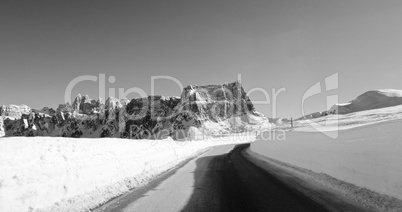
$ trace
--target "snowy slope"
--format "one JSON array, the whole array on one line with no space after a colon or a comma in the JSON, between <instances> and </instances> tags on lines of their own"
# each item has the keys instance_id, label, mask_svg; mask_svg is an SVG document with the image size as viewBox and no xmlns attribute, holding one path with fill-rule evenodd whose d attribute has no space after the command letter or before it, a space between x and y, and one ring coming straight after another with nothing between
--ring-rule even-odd
<instances>
[{"instance_id":1,"label":"snowy slope","mask_svg":"<svg viewBox=\"0 0 402 212\"><path fill-rule=\"evenodd\" d=\"M368 91L357 97L356 99L346 103L338 103L334 105L328 110L320 112L317 112L300 117L295 121L302 120L314 119L329 115L338 114L350 114L355 112L372 110L401 105L402 105L402 90L388 89L382 89L376 90Z\"/></svg>"},{"instance_id":2,"label":"snowy slope","mask_svg":"<svg viewBox=\"0 0 402 212\"><path fill-rule=\"evenodd\" d=\"M393 106L400 105L402 104L402 90L386 89L382 89L380 90L374 90L366 92L355 99L348 103L338 104L334 105L329 111L329 113L342 114L352 113L354 112L368 110L381 108Z\"/></svg>"},{"instance_id":3,"label":"snowy slope","mask_svg":"<svg viewBox=\"0 0 402 212\"><path fill-rule=\"evenodd\" d=\"M20 212L29 211L87 211L131 189L145 184L153 177L175 166L186 159L213 146L232 143L238 143L250 141L252 137L242 136L236 137L223 137L225 138L204 140L193 142L182 142L170 140L134 140L110 138L98 139L83 139L40 137L29 138L25 137L0 138L0 211L16 211Z\"/></svg>"},{"instance_id":4,"label":"snowy slope","mask_svg":"<svg viewBox=\"0 0 402 212\"><path fill-rule=\"evenodd\" d=\"M324 173L341 180L387 195L402 199L402 168L401 164L402 158L402 106L396 106L385 108L365 111L344 115L339 115L339 135L337 139L332 139L324 134L316 131L313 127L309 126L308 121L303 121L296 122L296 128L292 131L287 131L285 140L279 141L259 139L251 145L251 150L255 152L277 160L320 173ZM322 124L320 130L325 131L330 131L336 129L337 115L329 116L311 120Z\"/></svg>"},{"instance_id":5,"label":"snowy slope","mask_svg":"<svg viewBox=\"0 0 402 212\"><path fill-rule=\"evenodd\" d=\"M314 132L318 130L322 131L345 130L368 125L377 124L383 122L395 120L402 119L402 104L401 106L387 107L385 108L369 110L352 113L341 115L330 115L313 119L302 120L294 121L294 127L293 131L309 131ZM290 123L285 123L281 125L277 125L278 128L289 128Z\"/></svg>"}]
</instances>

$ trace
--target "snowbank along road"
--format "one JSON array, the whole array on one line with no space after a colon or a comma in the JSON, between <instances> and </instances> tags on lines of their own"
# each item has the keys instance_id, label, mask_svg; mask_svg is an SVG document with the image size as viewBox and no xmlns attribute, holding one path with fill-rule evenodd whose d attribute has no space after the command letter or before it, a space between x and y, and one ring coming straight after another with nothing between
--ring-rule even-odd
<instances>
[{"instance_id":1,"label":"snowbank along road","mask_svg":"<svg viewBox=\"0 0 402 212\"><path fill-rule=\"evenodd\" d=\"M240 145L229 145L216 147L186 163L166 174L146 187L134 190L120 197L115 199L95 210L99 212L120 211L346 211L363 211L364 209L349 203L335 202L330 206L293 188L292 184L286 183L268 171L263 169L246 159L242 151L249 147L249 143ZM319 190L313 195L322 195Z\"/></svg>"}]
</instances>

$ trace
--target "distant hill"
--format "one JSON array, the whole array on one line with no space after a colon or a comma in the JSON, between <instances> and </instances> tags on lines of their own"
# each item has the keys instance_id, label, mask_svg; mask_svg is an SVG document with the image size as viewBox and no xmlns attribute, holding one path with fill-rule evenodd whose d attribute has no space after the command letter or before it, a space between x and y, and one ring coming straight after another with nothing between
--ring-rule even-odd
<instances>
[{"instance_id":1,"label":"distant hill","mask_svg":"<svg viewBox=\"0 0 402 212\"><path fill-rule=\"evenodd\" d=\"M388 89L381 89L377 90L368 91L360 95L354 100L347 103L339 103L332 106L328 111L318 112L313 113L299 118L296 120L309 119L316 118L332 114L347 114L355 112L376 109L393 106L402 105L402 90Z\"/></svg>"},{"instance_id":2,"label":"distant hill","mask_svg":"<svg viewBox=\"0 0 402 212\"><path fill-rule=\"evenodd\" d=\"M376 90L368 91L357 97L356 99L344 104L337 104L331 107L329 111L330 113L339 114L346 114L361 111L381 108L393 106L400 105L402 104L402 90L386 89L382 89L380 90Z\"/></svg>"}]
</instances>

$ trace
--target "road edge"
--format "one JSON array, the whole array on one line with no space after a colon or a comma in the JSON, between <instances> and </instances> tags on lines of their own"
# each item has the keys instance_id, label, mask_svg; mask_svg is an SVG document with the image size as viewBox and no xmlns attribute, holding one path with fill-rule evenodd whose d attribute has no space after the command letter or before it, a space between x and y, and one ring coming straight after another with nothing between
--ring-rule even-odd
<instances>
[{"instance_id":1,"label":"road edge","mask_svg":"<svg viewBox=\"0 0 402 212\"><path fill-rule=\"evenodd\" d=\"M328 206L330 211L384 211L391 212L402 211L402 200L375 192L368 189L359 187L350 183L339 180L323 173L317 173L310 170L299 167L273 159L268 157L251 151L250 148L247 148L241 153L246 159L274 175L279 179L297 186L296 187L299 191L311 197L311 198Z\"/></svg>"},{"instance_id":2,"label":"road edge","mask_svg":"<svg viewBox=\"0 0 402 212\"><path fill-rule=\"evenodd\" d=\"M190 161L199 156L207 152L211 149L213 148L213 146L211 147L207 147L196 152L191 155L178 163L172 167L162 172L150 177L147 181L142 183L140 186L131 188L126 192L112 198L102 204L90 209L90 211L97 212L110 211L109 207L123 199L127 196L134 192L137 192L146 191L153 187L160 182L161 182L168 178L178 169L182 167Z\"/></svg>"}]
</instances>

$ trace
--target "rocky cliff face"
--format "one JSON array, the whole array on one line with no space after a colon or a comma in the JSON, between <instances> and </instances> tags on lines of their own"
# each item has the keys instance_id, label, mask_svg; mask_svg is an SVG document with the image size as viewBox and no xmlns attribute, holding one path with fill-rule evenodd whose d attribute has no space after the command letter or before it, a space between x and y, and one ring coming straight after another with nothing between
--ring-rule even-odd
<instances>
[{"instance_id":1,"label":"rocky cliff face","mask_svg":"<svg viewBox=\"0 0 402 212\"><path fill-rule=\"evenodd\" d=\"M19 105L21 106L15 105L4 106L6 105L0 107L0 115L2 116L6 116L13 119L18 119L23 115L29 114L31 112L31 108L25 105Z\"/></svg>"},{"instance_id":2,"label":"rocky cliff face","mask_svg":"<svg viewBox=\"0 0 402 212\"><path fill-rule=\"evenodd\" d=\"M11 136L53 136L76 137L114 137L144 139L163 139L169 137L176 139L196 139L201 136L234 132L240 132L257 128L268 127L268 120L262 115L256 112L252 103L238 82L220 85L188 86L184 89L180 97L149 96L145 98L136 98L131 100L109 97L103 105L102 100L93 100L86 96L78 95L72 104L62 104L55 110L46 107L41 110L34 110L24 105L20 106L2 106L1 110L0 135Z\"/></svg>"}]
</instances>

